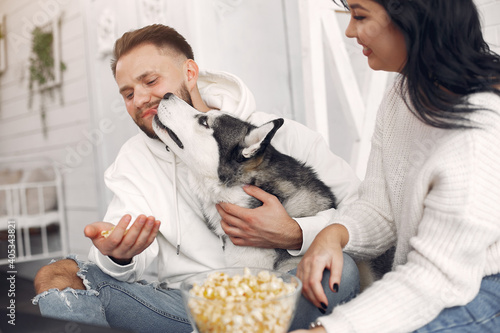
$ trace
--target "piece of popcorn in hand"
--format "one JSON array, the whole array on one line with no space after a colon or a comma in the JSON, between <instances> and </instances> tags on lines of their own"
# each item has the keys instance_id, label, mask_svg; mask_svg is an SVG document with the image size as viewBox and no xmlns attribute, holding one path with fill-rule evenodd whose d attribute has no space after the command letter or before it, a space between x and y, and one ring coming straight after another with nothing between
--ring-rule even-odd
<instances>
[{"instance_id":1,"label":"piece of popcorn in hand","mask_svg":"<svg viewBox=\"0 0 500 333\"><path fill-rule=\"evenodd\" d=\"M101 236L105 237L103 238L108 238L112 232L115 228L115 226L114 226L109 230L104 230L101 232ZM125 230L124 235L126 235L126 234L128 230L129 229Z\"/></svg>"}]
</instances>

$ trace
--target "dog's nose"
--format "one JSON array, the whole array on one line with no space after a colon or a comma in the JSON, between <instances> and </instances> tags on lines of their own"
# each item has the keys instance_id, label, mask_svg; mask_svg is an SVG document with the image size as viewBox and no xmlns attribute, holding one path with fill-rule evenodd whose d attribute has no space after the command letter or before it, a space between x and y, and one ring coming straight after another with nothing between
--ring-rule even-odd
<instances>
[{"instance_id":1,"label":"dog's nose","mask_svg":"<svg viewBox=\"0 0 500 333\"><path fill-rule=\"evenodd\" d=\"M167 93L163 96L163 99L169 99L172 95L173 97L173 93L169 92Z\"/></svg>"}]
</instances>

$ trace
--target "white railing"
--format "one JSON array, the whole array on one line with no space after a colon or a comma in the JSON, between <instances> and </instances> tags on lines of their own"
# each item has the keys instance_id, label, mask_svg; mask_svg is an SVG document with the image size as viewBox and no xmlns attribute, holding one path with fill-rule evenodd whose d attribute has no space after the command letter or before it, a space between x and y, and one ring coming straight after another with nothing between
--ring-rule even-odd
<instances>
[{"instance_id":1,"label":"white railing","mask_svg":"<svg viewBox=\"0 0 500 333\"><path fill-rule=\"evenodd\" d=\"M62 182L62 177L57 167L48 161L44 160L42 164L34 164L42 168L49 168L54 179L32 182L19 181L12 184L0 184L0 192L2 200L0 204L0 230L3 234L2 241L6 246L2 245L2 252L0 256L0 265L11 263L13 258L15 262L22 262L48 258L62 257L68 253L67 228ZM30 166L31 162L22 161L20 164L18 159L0 159L0 168L20 168L24 173ZM59 229L56 236L49 236L46 229L50 225L58 225ZM41 248L34 251L32 244L41 242ZM38 228L40 233L39 238L32 237L34 233L38 232ZM48 208L47 201L53 201L52 205ZM5 249L14 249L15 254ZM51 239L56 244L50 244ZM50 197L46 196L48 192Z\"/></svg>"},{"instance_id":2,"label":"white railing","mask_svg":"<svg viewBox=\"0 0 500 333\"><path fill-rule=\"evenodd\" d=\"M298 0L301 32L303 85L306 114L306 124L323 135L326 141L330 143L330 131L328 117L329 113L334 111L328 110L327 101L328 88L326 84L326 76L330 75L340 102L341 108L355 139L349 162L360 178L364 178L370 147L370 142L375 122L376 113L386 88L389 75L385 72L369 71L367 92L363 94L356 78L355 71L346 47L344 33L339 24L337 16L342 9L331 0ZM329 54L335 63L327 66L334 69L328 72L325 60L325 54Z\"/></svg>"}]
</instances>

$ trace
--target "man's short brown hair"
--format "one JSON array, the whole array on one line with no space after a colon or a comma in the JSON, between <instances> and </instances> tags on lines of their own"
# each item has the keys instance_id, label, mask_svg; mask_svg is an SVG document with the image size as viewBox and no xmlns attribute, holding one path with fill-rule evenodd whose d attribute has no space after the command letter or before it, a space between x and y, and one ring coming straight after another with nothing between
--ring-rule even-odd
<instances>
[{"instance_id":1,"label":"man's short brown hair","mask_svg":"<svg viewBox=\"0 0 500 333\"><path fill-rule=\"evenodd\" d=\"M116 76L116 66L119 59L134 48L143 44L152 44L160 49L164 49L168 48L173 51L184 55L188 59L194 59L194 55L191 47L184 37L171 27L159 24L155 24L135 30L127 32L115 42L113 54L113 58L111 62L111 68L114 76Z\"/></svg>"}]
</instances>

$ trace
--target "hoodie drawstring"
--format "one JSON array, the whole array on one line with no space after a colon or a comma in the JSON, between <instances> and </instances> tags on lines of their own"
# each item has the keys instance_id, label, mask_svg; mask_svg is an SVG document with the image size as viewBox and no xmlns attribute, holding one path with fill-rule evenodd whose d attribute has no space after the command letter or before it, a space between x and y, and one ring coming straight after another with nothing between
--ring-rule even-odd
<instances>
[{"instance_id":1,"label":"hoodie drawstring","mask_svg":"<svg viewBox=\"0 0 500 333\"><path fill-rule=\"evenodd\" d=\"M179 212L178 203L177 182L177 170L176 155L172 154L174 159L173 164L173 194L174 198L175 214L177 233L177 237L176 252L178 256L180 252L181 240L181 232L180 227Z\"/></svg>"}]
</instances>

